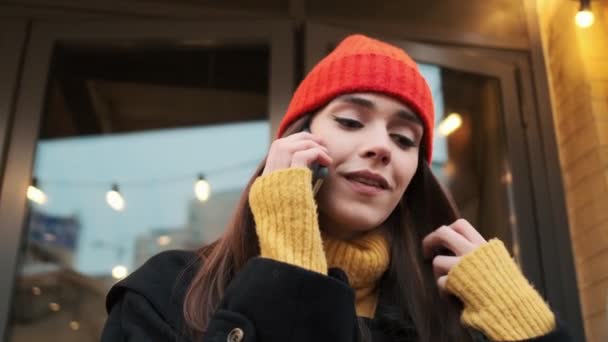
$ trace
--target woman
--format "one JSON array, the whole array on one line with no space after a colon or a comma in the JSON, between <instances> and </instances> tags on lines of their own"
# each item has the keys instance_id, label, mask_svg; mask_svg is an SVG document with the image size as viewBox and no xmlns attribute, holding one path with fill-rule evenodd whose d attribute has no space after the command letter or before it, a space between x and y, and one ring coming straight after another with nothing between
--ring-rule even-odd
<instances>
[{"instance_id":1,"label":"woman","mask_svg":"<svg viewBox=\"0 0 608 342\"><path fill-rule=\"evenodd\" d=\"M111 290L106 301L109 317L101 340L158 341L453 341L570 341L566 333L545 302L520 272L500 240L487 241L466 221L459 218L430 170L434 116L430 90L414 63L400 48L358 34L348 37L310 72L296 91L267 156L245 190L228 229L220 239L196 252L171 251L159 254ZM318 194L314 195L312 165L326 166L328 173Z\"/></svg>"}]
</instances>

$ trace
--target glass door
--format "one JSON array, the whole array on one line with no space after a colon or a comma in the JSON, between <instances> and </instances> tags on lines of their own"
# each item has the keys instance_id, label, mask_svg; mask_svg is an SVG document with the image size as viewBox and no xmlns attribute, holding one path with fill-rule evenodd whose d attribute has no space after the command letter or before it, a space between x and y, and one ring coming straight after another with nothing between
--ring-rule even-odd
<instances>
[{"instance_id":1,"label":"glass door","mask_svg":"<svg viewBox=\"0 0 608 342\"><path fill-rule=\"evenodd\" d=\"M9 319L4 333L10 341L42 341L47 335L59 340L98 341L105 319L104 297L112 284L126 276L153 255L167 249L195 249L214 240L222 233L243 188L267 150L276 125L285 111L293 89L293 44L289 22L240 23L130 22L110 23L49 23L34 25L27 50L9 147L0 204L0 217L9 241L2 262L13 266L15 277L3 277L1 286L12 289L11 306L2 308Z\"/></svg>"}]
</instances>

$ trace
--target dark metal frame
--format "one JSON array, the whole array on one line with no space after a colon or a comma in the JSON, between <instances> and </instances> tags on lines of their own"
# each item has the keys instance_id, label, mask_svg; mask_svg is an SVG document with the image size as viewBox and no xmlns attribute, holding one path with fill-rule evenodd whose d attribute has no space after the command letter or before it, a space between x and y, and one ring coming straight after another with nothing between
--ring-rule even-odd
<instances>
[{"instance_id":1,"label":"dark metal frame","mask_svg":"<svg viewBox=\"0 0 608 342\"><path fill-rule=\"evenodd\" d=\"M10 137L7 141L8 147L5 153L6 167L0 190L0 221L2 225L0 232L0 271L4 276L0 280L0 336L7 336L10 313L10 299L13 289L22 237L25 232L24 223L27 215L26 190L31 181L35 150L45 103L49 73L55 46L59 43L77 44L95 42L101 44L119 41L131 44L141 44L147 41L161 41L176 45L185 44L189 45L222 43L226 42L265 43L270 46L270 83L268 108L273 133L288 105L294 86L294 47L291 21L280 20L259 22L183 22L152 20L133 20L126 22L93 22L47 23L33 24L26 51L20 83L9 82L5 88L4 75L17 79L16 72L0 73L3 77L0 90L0 134L10 131ZM8 35L6 44L0 34L0 67L18 71L19 55L25 36L25 28L22 33L15 32ZM10 99L5 103L13 103L12 99L17 93L13 122L8 126L12 105L5 108L3 99ZM4 140L0 140L0 147L4 147ZM6 55L5 51L15 51ZM16 31L18 27L9 32Z\"/></svg>"},{"instance_id":2,"label":"dark metal frame","mask_svg":"<svg viewBox=\"0 0 608 342\"><path fill-rule=\"evenodd\" d=\"M0 22L0 53L0 83L0 151L5 151L8 137L10 132L8 128L11 120L15 102L16 92L18 85L18 78L21 66L21 58L24 51L27 35L27 22L24 20L9 20ZM1 160L0 163L0 170L4 168Z\"/></svg>"},{"instance_id":3,"label":"dark metal frame","mask_svg":"<svg viewBox=\"0 0 608 342\"><path fill-rule=\"evenodd\" d=\"M543 49L538 12L536 6L537 2L533 0L524 0L527 29L530 41L529 54L529 68L522 72L533 96L529 105L536 109L537 130L535 143L539 146L536 153L530 157L538 166L538 174L542 176L538 181L545 192L546 197L538 203L540 209L544 210L547 214L544 221L540 222L542 238L547 240L543 252L544 261L552 271L545 280L553 285L554 292L550 297L562 305L562 318L569 323L575 341L585 341L585 334L583 326L577 285L575 277L576 271L573 258L572 245L570 233L568 213L565 201L565 194L556 138L554 116L552 112L548 78Z\"/></svg>"},{"instance_id":4,"label":"dark metal frame","mask_svg":"<svg viewBox=\"0 0 608 342\"><path fill-rule=\"evenodd\" d=\"M514 194L520 262L524 274L547 299L561 320L565 321L576 341L584 341L584 336L575 271L565 206L565 198L562 191L561 176L554 131L547 128L553 128L553 118L548 107L540 102L536 93L541 93L548 102L547 81L539 83L539 74L544 75L544 65L534 67L543 69L534 76L531 71L529 57L525 52L459 47L449 47L409 41L367 32L402 48L418 61L499 79L500 84L504 129L513 182L512 187ZM309 70L327 53L327 48L354 31L315 23L307 25L305 37L306 54L305 69Z\"/></svg>"},{"instance_id":5,"label":"dark metal frame","mask_svg":"<svg viewBox=\"0 0 608 342\"><path fill-rule=\"evenodd\" d=\"M10 128L13 116L17 94L19 75L21 71L21 62L26 43L28 26L25 20L9 20L0 23L0 151L4 154L10 143L10 135L15 136ZM20 231L13 231L9 225L5 225L3 220L3 225L0 231L0 272L3 276L0 282L0 325L8 321L8 313L10 309L13 286L12 278L15 273L15 252L19 245ZM0 170L4 170L7 161L3 157L0 161ZM4 331L0 330L0 339L5 337ZM13 206L8 206L5 210L12 210Z\"/></svg>"}]
</instances>

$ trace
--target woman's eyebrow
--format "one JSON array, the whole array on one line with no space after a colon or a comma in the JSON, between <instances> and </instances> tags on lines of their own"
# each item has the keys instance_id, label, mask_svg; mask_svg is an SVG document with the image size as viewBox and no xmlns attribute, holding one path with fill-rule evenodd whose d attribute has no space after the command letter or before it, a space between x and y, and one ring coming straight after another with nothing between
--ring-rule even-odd
<instances>
[{"instance_id":1,"label":"woman's eyebrow","mask_svg":"<svg viewBox=\"0 0 608 342\"><path fill-rule=\"evenodd\" d=\"M351 104L368 109L372 110L376 108L376 105L371 101L370 100L352 95L344 95L337 98L341 102L345 102Z\"/></svg>"},{"instance_id":2,"label":"woman's eyebrow","mask_svg":"<svg viewBox=\"0 0 608 342\"><path fill-rule=\"evenodd\" d=\"M370 100L360 97L353 95L344 95L337 98L341 102L345 102L351 104L371 110L375 110L376 106L374 102ZM423 127L423 123L418 116L410 111L406 110L399 110L394 114L401 119L418 125Z\"/></svg>"},{"instance_id":3,"label":"woman's eyebrow","mask_svg":"<svg viewBox=\"0 0 608 342\"><path fill-rule=\"evenodd\" d=\"M422 122L420 118L415 114L411 112L403 110L400 110L395 113L395 115L404 120L413 123L422 127L424 127Z\"/></svg>"}]
</instances>

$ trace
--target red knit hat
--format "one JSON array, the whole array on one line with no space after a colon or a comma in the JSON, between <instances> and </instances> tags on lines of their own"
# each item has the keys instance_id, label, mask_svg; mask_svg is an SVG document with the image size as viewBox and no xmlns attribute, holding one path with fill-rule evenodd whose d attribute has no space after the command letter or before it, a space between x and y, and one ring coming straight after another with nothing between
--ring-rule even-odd
<instances>
[{"instance_id":1,"label":"red knit hat","mask_svg":"<svg viewBox=\"0 0 608 342\"><path fill-rule=\"evenodd\" d=\"M426 149L426 159L431 164L434 120L433 104L430 89L413 60L401 49L381 41L357 34L346 38L328 55L315 66L300 84L294 94L285 115L280 123L277 136L280 137L291 123L303 115L317 110L339 95L357 92L377 92L391 96L401 101L412 109L421 119L424 125L423 143Z\"/></svg>"}]
</instances>

